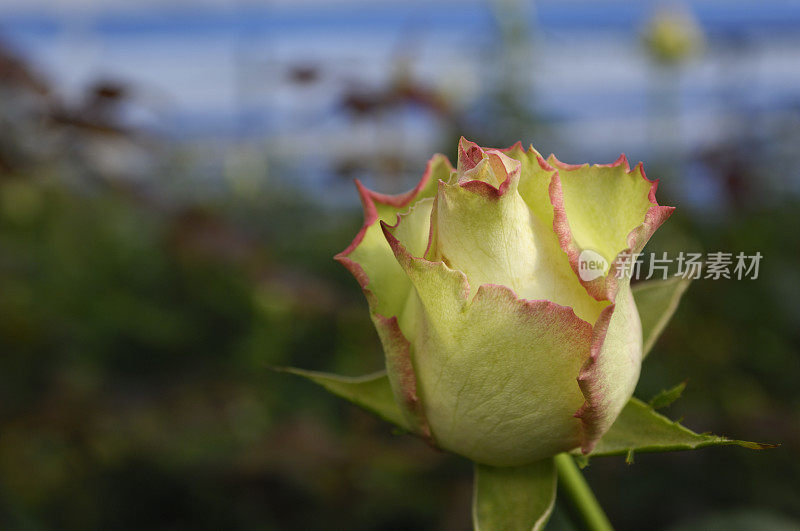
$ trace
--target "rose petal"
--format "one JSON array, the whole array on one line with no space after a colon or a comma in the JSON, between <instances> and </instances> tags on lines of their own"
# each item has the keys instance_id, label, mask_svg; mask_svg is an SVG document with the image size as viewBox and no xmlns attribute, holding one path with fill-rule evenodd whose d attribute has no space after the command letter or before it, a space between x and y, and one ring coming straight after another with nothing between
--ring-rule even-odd
<instances>
[{"instance_id":1,"label":"rose petal","mask_svg":"<svg viewBox=\"0 0 800 531\"><path fill-rule=\"evenodd\" d=\"M632 395L638 381L642 359L642 338L641 325L629 284L626 282L621 284L616 297L616 303L606 308L593 327L590 357L581 369L578 379L579 386L585 398L585 402L575 414L582 422L581 445L583 453L589 453L601 437L611 426Z\"/></svg>"},{"instance_id":2,"label":"rose petal","mask_svg":"<svg viewBox=\"0 0 800 531\"><path fill-rule=\"evenodd\" d=\"M365 188L360 182L356 182L364 210L364 225L349 247L334 258L347 267L360 283L369 304L373 321L383 344L389 378L405 419L419 435L429 437L430 432L421 409L417 395L416 379L410 348L401 331L399 322L412 288L382 233L379 222L388 220L395 221L399 213L407 210L413 213L408 216L409 222L404 225L404 234L407 238L421 243L423 252L427 241L429 230L429 215L432 202L430 198L435 192L438 179L449 179L452 167L444 155L436 155L429 162L422 178L416 187L408 193L392 196L376 193ZM419 234L412 238L413 230L417 230Z\"/></svg>"},{"instance_id":3,"label":"rose petal","mask_svg":"<svg viewBox=\"0 0 800 531\"><path fill-rule=\"evenodd\" d=\"M558 170L553 176L549 188L551 201L555 212L554 228L562 248L567 254L573 271L579 276L579 256L582 251L591 250L602 256L608 265L604 276L588 281L580 280L592 296L599 300L613 300L617 288L616 273L626 255L639 253L655 231L671 214L674 208L658 205L654 195L658 182L649 181L646 177L641 163L631 170L623 154L614 163L603 165L573 165L561 163L552 154L547 162Z\"/></svg>"},{"instance_id":4,"label":"rose petal","mask_svg":"<svg viewBox=\"0 0 800 531\"><path fill-rule=\"evenodd\" d=\"M409 339L417 375L417 390L436 443L443 448L463 455L477 462L495 466L505 466L525 464L579 446L582 425L572 414L584 399L574 377L590 352L591 326L569 308L547 301L530 301L518 298L507 286L482 285L470 301L470 287L464 274L449 268L442 262L433 262L412 256L392 233L393 228L383 223L386 238L414 288L412 299L417 306L415 333Z\"/></svg>"},{"instance_id":5,"label":"rose petal","mask_svg":"<svg viewBox=\"0 0 800 531\"><path fill-rule=\"evenodd\" d=\"M631 170L624 155L613 163L605 165L571 165L560 162L552 154L547 162L558 170L552 177L549 190L555 214L554 230L576 276L580 278L578 259L581 252L588 249L599 253L609 264L604 276L588 281L580 280L594 299L615 302L606 308L594 324L591 354L577 378L586 401L575 414L582 422L582 451L589 452L617 417L634 390L640 372L642 356L641 324L627 278L618 279L616 275L627 256L640 252L654 231L667 219L674 209L658 205L654 195L658 184L646 178L641 163Z\"/></svg>"},{"instance_id":6,"label":"rose petal","mask_svg":"<svg viewBox=\"0 0 800 531\"><path fill-rule=\"evenodd\" d=\"M349 246L334 258L342 264L356 277L362 288L373 312L386 316L397 316L404 305L411 285L403 280L404 276L383 236L378 222L382 220L394 223L398 213L408 210L411 205L424 198L434 196L439 178L447 181L453 169L446 157L442 155L435 155L428 163L425 173L415 188L409 192L394 196L380 194L367 189L360 182L356 181L364 212L364 222L362 228ZM424 228L426 237L428 229Z\"/></svg>"}]
</instances>

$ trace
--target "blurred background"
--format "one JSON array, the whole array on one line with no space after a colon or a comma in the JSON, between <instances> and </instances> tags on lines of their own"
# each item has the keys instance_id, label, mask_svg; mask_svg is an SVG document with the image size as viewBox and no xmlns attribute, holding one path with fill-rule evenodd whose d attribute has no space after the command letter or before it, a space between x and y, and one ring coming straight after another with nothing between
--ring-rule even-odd
<instances>
[{"instance_id":1,"label":"blurred background","mask_svg":"<svg viewBox=\"0 0 800 531\"><path fill-rule=\"evenodd\" d=\"M591 0L335 1L5 0L0 7L0 526L4 529L466 529L470 527L471 465L407 436L395 436L389 426L303 381L269 372L268 365L286 365L358 375L382 368L382 353L356 281L330 258L349 243L362 222L353 177L382 192L401 192L416 183L433 151L453 155L460 134L483 145L505 146L519 140L568 162L611 162L623 151L661 181L659 200L680 208L649 245L648 251L759 252L764 256L758 280L696 280L672 324L646 362L636 395L645 399L688 378L688 390L666 413L694 429L783 445L762 453L733 448L638 456L632 466L620 458L594 459L585 473L619 530L800 529L800 230L800 3L775 0L656 2ZM548 529L574 529L567 509L559 505Z\"/></svg>"}]
</instances>

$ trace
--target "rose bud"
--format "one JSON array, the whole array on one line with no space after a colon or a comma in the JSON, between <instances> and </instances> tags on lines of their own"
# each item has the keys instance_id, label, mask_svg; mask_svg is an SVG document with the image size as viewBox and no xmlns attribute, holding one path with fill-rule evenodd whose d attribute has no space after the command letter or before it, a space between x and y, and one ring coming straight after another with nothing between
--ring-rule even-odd
<instances>
[{"instance_id":1,"label":"rose bud","mask_svg":"<svg viewBox=\"0 0 800 531\"><path fill-rule=\"evenodd\" d=\"M420 182L411 192L393 197L373 192L357 183L365 213L365 224L350 246L336 257L360 281L385 352L389 381L406 426L439 447L483 464L498 466L523 465L579 447L588 454L631 397L639 375L642 358L642 329L627 275L618 274L674 210L655 202L656 182L648 181L640 164L631 170L624 156L609 165L568 165L552 156L546 161L532 147L525 151L519 143L505 150L483 148L461 139L456 170L441 154L432 158ZM583 275L581 257L592 256L595 271Z\"/></svg>"}]
</instances>

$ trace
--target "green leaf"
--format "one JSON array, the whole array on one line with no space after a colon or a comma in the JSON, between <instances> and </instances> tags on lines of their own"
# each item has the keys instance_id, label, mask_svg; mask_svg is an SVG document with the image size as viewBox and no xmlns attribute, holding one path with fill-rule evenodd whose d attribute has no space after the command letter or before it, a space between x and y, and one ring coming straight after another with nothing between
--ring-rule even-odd
<instances>
[{"instance_id":1,"label":"green leaf","mask_svg":"<svg viewBox=\"0 0 800 531\"><path fill-rule=\"evenodd\" d=\"M670 405L681 396L687 384L687 380L673 387L662 391L656 395L649 401L649 405L654 409L659 409L664 408Z\"/></svg>"},{"instance_id":2,"label":"green leaf","mask_svg":"<svg viewBox=\"0 0 800 531\"><path fill-rule=\"evenodd\" d=\"M290 373L310 380L336 395L352 402L407 431L411 431L395 401L389 381L385 371L380 371L373 374L360 377L349 377L314 371L287 367L273 369L277 371Z\"/></svg>"},{"instance_id":3,"label":"green leaf","mask_svg":"<svg viewBox=\"0 0 800 531\"><path fill-rule=\"evenodd\" d=\"M679 277L673 277L666 280L654 280L638 283L632 287L634 297L642 325L643 347L643 355L646 356L662 332L677 308L681 297L692 280Z\"/></svg>"},{"instance_id":4,"label":"green leaf","mask_svg":"<svg viewBox=\"0 0 800 531\"><path fill-rule=\"evenodd\" d=\"M698 434L658 413L649 405L635 398L631 398L614 424L599 442L590 456L626 455L629 462L633 457L633 452L658 452L697 449L710 446L736 445L751 449L761 449L774 447L774 445L729 439L725 437L709 434Z\"/></svg>"},{"instance_id":5,"label":"green leaf","mask_svg":"<svg viewBox=\"0 0 800 531\"><path fill-rule=\"evenodd\" d=\"M553 509L556 493L556 469L552 459L545 459L526 466L514 467L493 467L479 464L475 464L475 473L473 499L473 526L476 531L512 530L538 530L543 529Z\"/></svg>"}]
</instances>

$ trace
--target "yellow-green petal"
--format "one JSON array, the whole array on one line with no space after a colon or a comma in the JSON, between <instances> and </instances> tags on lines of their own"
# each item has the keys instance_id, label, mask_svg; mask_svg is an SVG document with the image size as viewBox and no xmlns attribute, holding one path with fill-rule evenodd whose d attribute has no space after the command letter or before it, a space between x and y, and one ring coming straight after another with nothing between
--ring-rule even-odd
<instances>
[{"instance_id":1,"label":"yellow-green petal","mask_svg":"<svg viewBox=\"0 0 800 531\"><path fill-rule=\"evenodd\" d=\"M415 432L429 438L429 431L417 394L416 377L409 345L400 330L399 324L411 290L411 285L397 262L382 233L380 224L384 222L396 223L401 212L410 212L403 227L404 234L412 243L425 241L429 232L430 197L434 194L439 180L449 178L452 168L448 160L443 155L436 155L429 161L426 171L417 186L408 193L395 196L389 196L368 190L356 180L364 211L364 223L361 230L348 248L336 256L336 260L346 266L360 283L369 304L372 319L384 348L389 380L406 424Z\"/></svg>"},{"instance_id":2,"label":"yellow-green petal","mask_svg":"<svg viewBox=\"0 0 800 531\"><path fill-rule=\"evenodd\" d=\"M494 466L514 466L527 464L580 445L581 424L574 414L584 400L575 377L590 353L591 325L576 316L572 309L547 301L520 300L507 286L484 285L470 298L470 287L463 273L450 269L444 264L413 257L392 234L390 227L385 226L387 238L414 288L416 324L406 336L410 343L417 376L417 389L433 438L440 447L465 456L476 462Z\"/></svg>"},{"instance_id":3,"label":"yellow-green petal","mask_svg":"<svg viewBox=\"0 0 800 531\"><path fill-rule=\"evenodd\" d=\"M654 197L658 182L647 180L641 163L631 170L623 154L615 163L604 165L574 165L564 164L551 155L547 162L558 170L553 176L550 186L550 196L555 212L554 227L562 249L566 252L574 273L579 276L579 259L582 252L591 251L600 255L605 261L604 276L580 281L597 300L614 300L618 282L616 277L617 271L630 256L640 252L654 232L671 214L674 208L659 205Z\"/></svg>"},{"instance_id":4,"label":"yellow-green petal","mask_svg":"<svg viewBox=\"0 0 800 531\"><path fill-rule=\"evenodd\" d=\"M632 395L637 383L641 367L642 355L642 338L641 325L629 283L621 283L616 296L616 303L606 308L594 326L592 337L591 355L581 370L578 380L582 392L586 400L577 413L582 423L581 446L585 453L590 452L599 439L610 427Z\"/></svg>"},{"instance_id":5,"label":"yellow-green petal","mask_svg":"<svg viewBox=\"0 0 800 531\"><path fill-rule=\"evenodd\" d=\"M398 214L406 211L417 202L435 194L439 179L448 180L452 167L444 155L436 155L429 162L422 178L416 187L408 193L392 196L377 193L365 188L360 182L356 181L364 212L364 224L351 244L334 258L342 264L356 277L365 293L372 312L389 317L398 315L405 303L410 286L404 279L402 271L398 266L380 228L380 221L395 223ZM427 227L423 230L427 238Z\"/></svg>"}]
</instances>

